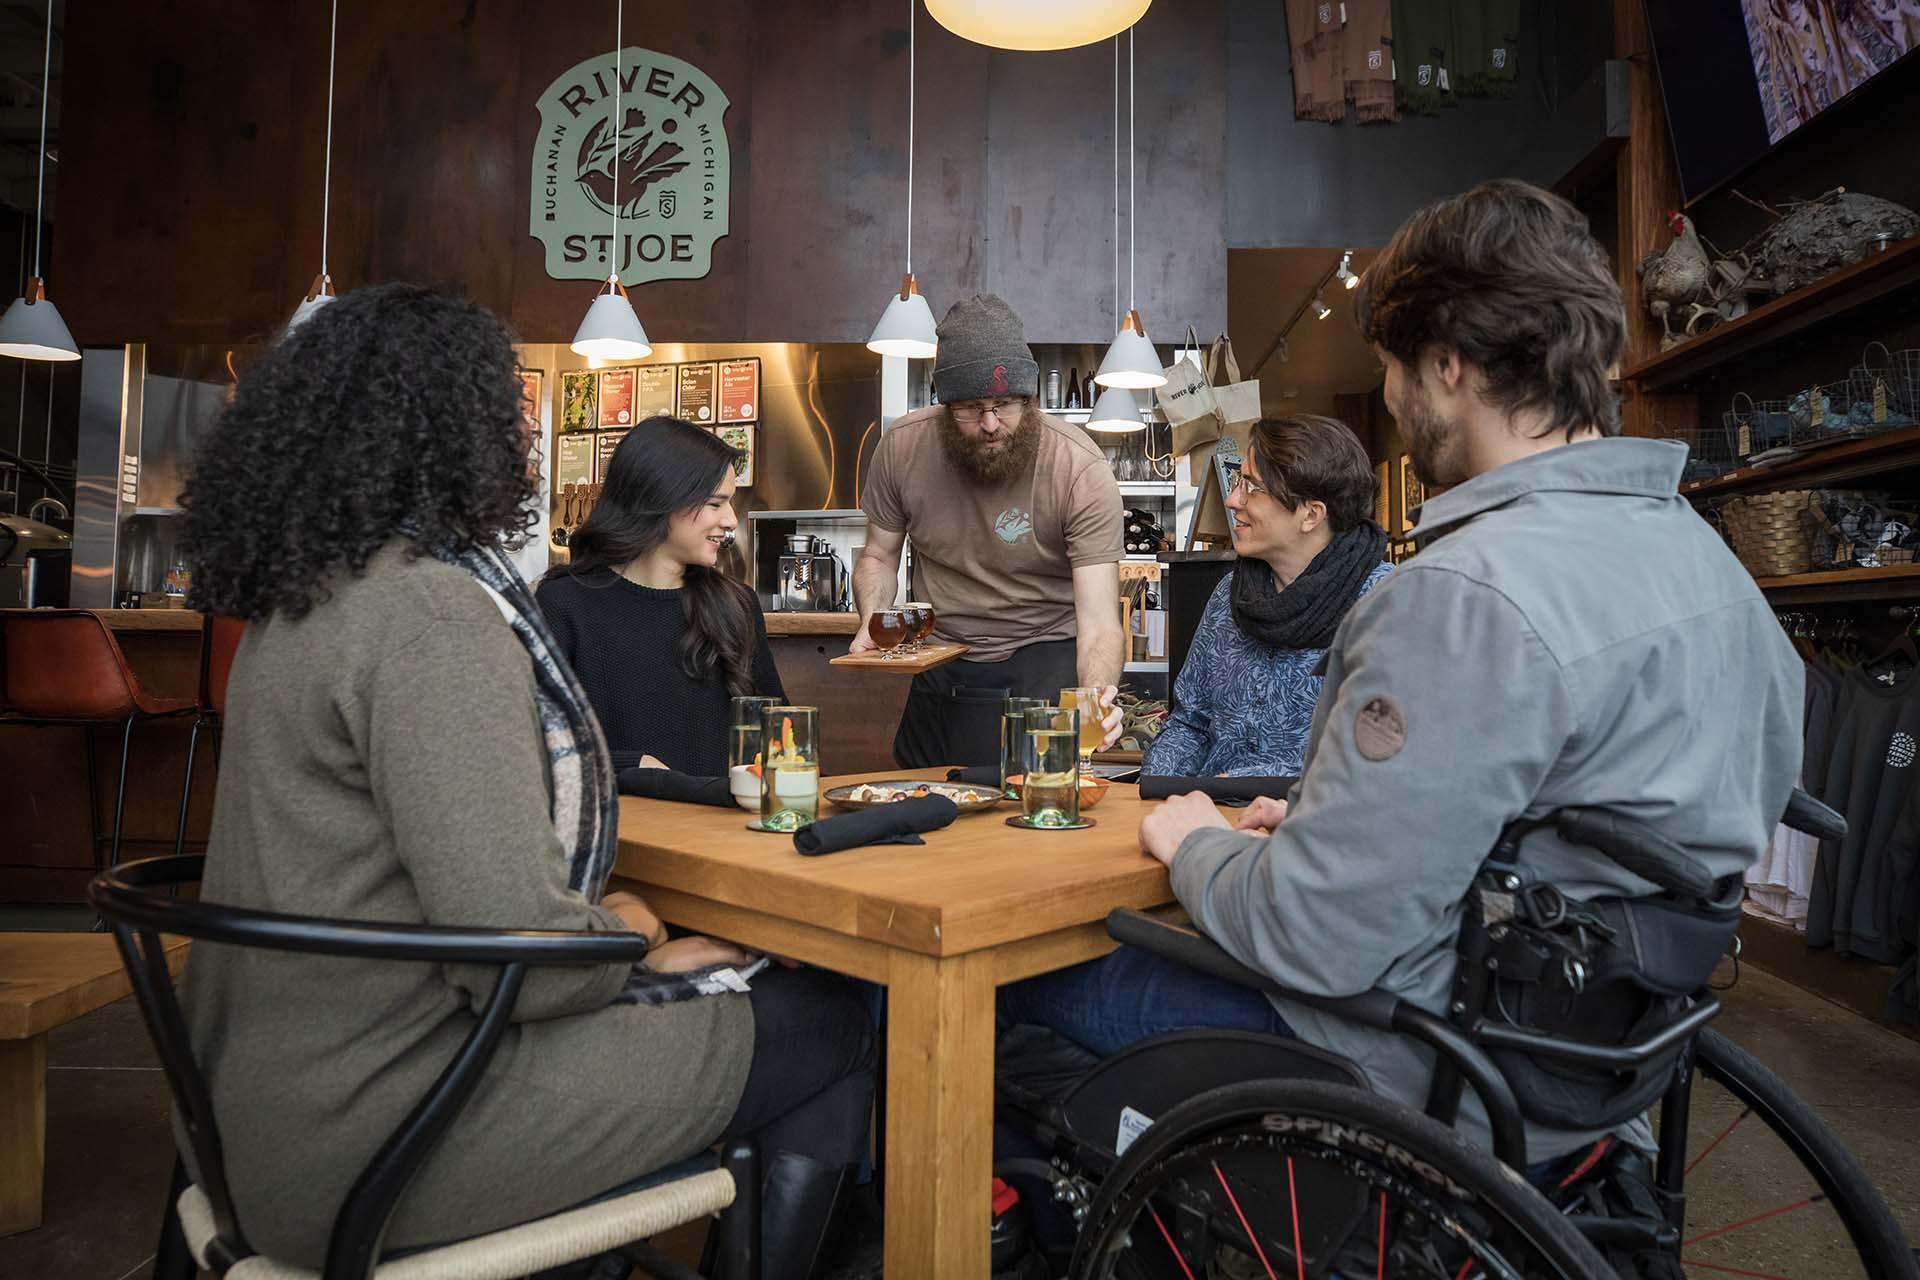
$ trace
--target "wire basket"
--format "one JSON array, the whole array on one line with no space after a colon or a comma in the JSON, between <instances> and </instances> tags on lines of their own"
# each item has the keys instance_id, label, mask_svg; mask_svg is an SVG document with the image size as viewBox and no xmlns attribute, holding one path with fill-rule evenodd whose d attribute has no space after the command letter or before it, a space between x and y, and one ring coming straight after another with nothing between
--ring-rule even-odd
<instances>
[{"instance_id":1,"label":"wire basket","mask_svg":"<svg viewBox=\"0 0 1920 1280\"><path fill-rule=\"evenodd\" d=\"M1874 431L1915 424L1915 415L1908 388L1897 371L1895 356L1885 344L1875 341L1864 349L1861 364L1850 370L1847 383L1846 419L1857 430Z\"/></svg>"},{"instance_id":2,"label":"wire basket","mask_svg":"<svg viewBox=\"0 0 1920 1280\"><path fill-rule=\"evenodd\" d=\"M1740 464L1749 458L1776 448L1788 447L1792 442L1793 420L1787 400L1754 400L1747 392L1734 394L1730 408L1721 416L1731 456Z\"/></svg>"},{"instance_id":3,"label":"wire basket","mask_svg":"<svg viewBox=\"0 0 1920 1280\"><path fill-rule=\"evenodd\" d=\"M1792 447L1809 447L1839 439L1853 438L1866 434L1870 428L1854 425L1850 413L1848 378L1835 383L1815 385L1799 392L1787 402L1789 428L1787 444Z\"/></svg>"},{"instance_id":4,"label":"wire basket","mask_svg":"<svg viewBox=\"0 0 1920 1280\"><path fill-rule=\"evenodd\" d=\"M1920 551L1920 513L1892 506L1887 493L1851 490L1817 490L1810 511L1812 526L1810 545L1812 567L1817 570L1855 567L1870 568L1914 563L1916 551Z\"/></svg>"},{"instance_id":5,"label":"wire basket","mask_svg":"<svg viewBox=\"0 0 1920 1280\"><path fill-rule=\"evenodd\" d=\"M1730 542L1738 559L1757 579L1808 573L1812 566L1811 534L1814 524L1811 514L1816 491L1800 489L1730 498L1718 507L1723 532Z\"/></svg>"},{"instance_id":6,"label":"wire basket","mask_svg":"<svg viewBox=\"0 0 1920 1280\"><path fill-rule=\"evenodd\" d=\"M1727 431L1722 427L1684 427L1670 428L1663 423L1655 422L1655 433L1658 438L1677 440L1688 447L1688 459L1681 476L1681 483L1690 484L1709 480L1736 468L1739 464L1732 451Z\"/></svg>"}]
</instances>

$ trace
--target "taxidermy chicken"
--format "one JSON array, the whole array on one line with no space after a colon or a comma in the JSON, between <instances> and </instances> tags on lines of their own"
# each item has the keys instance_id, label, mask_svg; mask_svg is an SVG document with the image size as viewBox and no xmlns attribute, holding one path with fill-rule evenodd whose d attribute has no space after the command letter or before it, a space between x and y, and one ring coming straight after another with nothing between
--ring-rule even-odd
<instances>
[{"instance_id":1,"label":"taxidermy chicken","mask_svg":"<svg viewBox=\"0 0 1920 1280\"><path fill-rule=\"evenodd\" d=\"M1641 262L1637 270L1649 311L1660 320L1663 330L1663 350L1683 339L1672 330L1669 314L1675 311L1685 314L1710 283L1712 271L1708 254L1689 218L1676 210L1670 212L1669 224L1676 238L1664 252L1650 255Z\"/></svg>"}]
</instances>

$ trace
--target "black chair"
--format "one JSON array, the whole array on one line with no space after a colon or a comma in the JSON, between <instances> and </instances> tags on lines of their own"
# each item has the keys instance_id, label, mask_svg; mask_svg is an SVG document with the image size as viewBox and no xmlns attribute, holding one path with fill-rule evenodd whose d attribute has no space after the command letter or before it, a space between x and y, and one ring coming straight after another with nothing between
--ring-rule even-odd
<instances>
[{"instance_id":1,"label":"black chair","mask_svg":"<svg viewBox=\"0 0 1920 1280\"><path fill-rule=\"evenodd\" d=\"M718 1212L720 1221L710 1250L728 1277L758 1276L759 1158L753 1143L743 1141L657 1172L652 1178L585 1205L474 1238L381 1258L383 1234L407 1188L456 1119L498 1046L530 966L638 962L646 948L638 937L620 934L475 929L318 919L223 906L168 896L201 878L204 854L155 857L112 868L93 880L88 897L113 930L139 1007L162 1064L190 1150L176 1165L155 1263L155 1280L192 1280L196 1265L233 1280L363 1280L375 1276L409 1280L506 1280L616 1250L660 1280L700 1280L697 1273L644 1243L652 1235ZM497 965L501 976L468 1037L432 1087L362 1171L335 1216L322 1271L312 1271L255 1253L238 1220L206 1079L197 1064L163 953L163 933L202 942L331 956L423 963Z\"/></svg>"}]
</instances>

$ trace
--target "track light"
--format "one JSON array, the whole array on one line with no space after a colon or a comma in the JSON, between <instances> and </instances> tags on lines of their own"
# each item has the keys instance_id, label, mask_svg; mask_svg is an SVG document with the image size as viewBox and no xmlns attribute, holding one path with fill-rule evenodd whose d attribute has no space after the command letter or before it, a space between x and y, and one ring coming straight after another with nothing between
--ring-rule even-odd
<instances>
[{"instance_id":1,"label":"track light","mask_svg":"<svg viewBox=\"0 0 1920 1280\"><path fill-rule=\"evenodd\" d=\"M1351 290L1357 287L1359 280L1359 275L1352 271L1351 264L1353 250L1344 251L1338 268L1336 272L1336 278L1340 280L1344 288Z\"/></svg>"},{"instance_id":2,"label":"track light","mask_svg":"<svg viewBox=\"0 0 1920 1280\"><path fill-rule=\"evenodd\" d=\"M1332 308L1326 304L1322 297L1316 294L1313 300L1313 306L1316 319L1325 321L1332 313Z\"/></svg>"}]
</instances>

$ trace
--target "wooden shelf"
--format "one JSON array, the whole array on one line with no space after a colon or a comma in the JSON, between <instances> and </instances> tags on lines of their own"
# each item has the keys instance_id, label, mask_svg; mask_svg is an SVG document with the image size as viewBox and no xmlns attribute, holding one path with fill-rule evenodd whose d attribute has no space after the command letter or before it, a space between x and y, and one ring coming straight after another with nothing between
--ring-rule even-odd
<instances>
[{"instance_id":1,"label":"wooden shelf","mask_svg":"<svg viewBox=\"0 0 1920 1280\"><path fill-rule=\"evenodd\" d=\"M1920 563L1872 568L1847 569L1756 579L1757 584L1773 604L1789 604L1912 598L1920 595Z\"/></svg>"},{"instance_id":2,"label":"wooden shelf","mask_svg":"<svg viewBox=\"0 0 1920 1280\"><path fill-rule=\"evenodd\" d=\"M1638 384L1642 391L1657 391L1678 386L1732 360L1764 348L1815 325L1920 282L1920 237L1900 242L1790 294L1783 295L1735 319L1623 371L1621 380Z\"/></svg>"},{"instance_id":3,"label":"wooden shelf","mask_svg":"<svg viewBox=\"0 0 1920 1280\"><path fill-rule=\"evenodd\" d=\"M1920 426L1895 428L1862 438L1822 446L1771 465L1744 467L1715 478L1680 486L1681 496L1697 500L1756 490L1802 487L1867 476L1904 467L1920 466Z\"/></svg>"}]
</instances>

